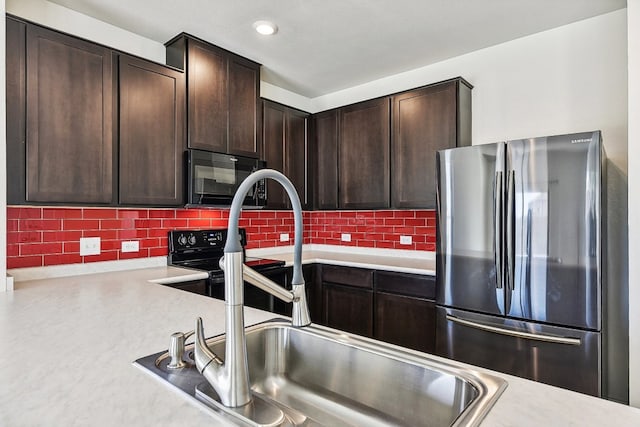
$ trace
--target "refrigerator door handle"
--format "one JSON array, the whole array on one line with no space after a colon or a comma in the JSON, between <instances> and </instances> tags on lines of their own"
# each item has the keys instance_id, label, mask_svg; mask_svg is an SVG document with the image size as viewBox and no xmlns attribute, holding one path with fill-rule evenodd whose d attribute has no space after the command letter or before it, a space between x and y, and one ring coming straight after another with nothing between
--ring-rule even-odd
<instances>
[{"instance_id":1,"label":"refrigerator door handle","mask_svg":"<svg viewBox=\"0 0 640 427\"><path fill-rule=\"evenodd\" d=\"M577 338L567 337L552 335L540 334L525 332L507 329L485 324L467 320L448 314L446 314L446 320L469 327L493 333L505 335L524 339L561 344L572 345L581 345L581 339Z\"/></svg>"},{"instance_id":2,"label":"refrigerator door handle","mask_svg":"<svg viewBox=\"0 0 640 427\"><path fill-rule=\"evenodd\" d=\"M503 219L503 173L500 171L495 172L494 199L494 240L494 264L496 272L496 289L502 289L504 284L503 271L502 239Z\"/></svg>"},{"instance_id":3,"label":"refrigerator door handle","mask_svg":"<svg viewBox=\"0 0 640 427\"><path fill-rule=\"evenodd\" d=\"M514 238L515 190L515 170L509 170L507 178L507 203L506 226L506 278L508 288L515 291L515 257Z\"/></svg>"}]
</instances>

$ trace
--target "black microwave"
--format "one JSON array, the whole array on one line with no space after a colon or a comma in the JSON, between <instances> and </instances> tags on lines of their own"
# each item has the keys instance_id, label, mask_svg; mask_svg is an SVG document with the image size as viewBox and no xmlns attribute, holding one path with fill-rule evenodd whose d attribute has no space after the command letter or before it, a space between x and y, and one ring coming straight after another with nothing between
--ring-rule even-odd
<instances>
[{"instance_id":1,"label":"black microwave","mask_svg":"<svg viewBox=\"0 0 640 427\"><path fill-rule=\"evenodd\" d=\"M240 184L253 172L266 167L266 162L257 159L193 149L188 149L186 154L187 166L187 191L188 197L187 206L198 206L229 207ZM264 179L259 181L248 191L242 205L246 207L261 208L266 205L266 184Z\"/></svg>"}]
</instances>

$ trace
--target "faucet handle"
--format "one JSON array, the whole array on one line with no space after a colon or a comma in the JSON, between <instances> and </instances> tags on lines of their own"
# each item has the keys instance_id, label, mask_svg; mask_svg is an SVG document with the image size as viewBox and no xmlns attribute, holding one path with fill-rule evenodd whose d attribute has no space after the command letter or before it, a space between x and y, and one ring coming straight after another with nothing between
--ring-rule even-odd
<instances>
[{"instance_id":1,"label":"faucet handle","mask_svg":"<svg viewBox=\"0 0 640 427\"><path fill-rule=\"evenodd\" d=\"M186 333L178 332L172 334L171 337L168 353L171 358L170 362L167 366L168 369L180 369L185 367L188 365L183 361L183 357L185 348L185 342L190 336L194 334L194 330Z\"/></svg>"},{"instance_id":2,"label":"faucet handle","mask_svg":"<svg viewBox=\"0 0 640 427\"><path fill-rule=\"evenodd\" d=\"M196 364L196 368L201 374L212 361L219 365L223 364L222 360L209 349L205 339L202 319L199 316L196 320L195 336L194 357Z\"/></svg>"}]
</instances>

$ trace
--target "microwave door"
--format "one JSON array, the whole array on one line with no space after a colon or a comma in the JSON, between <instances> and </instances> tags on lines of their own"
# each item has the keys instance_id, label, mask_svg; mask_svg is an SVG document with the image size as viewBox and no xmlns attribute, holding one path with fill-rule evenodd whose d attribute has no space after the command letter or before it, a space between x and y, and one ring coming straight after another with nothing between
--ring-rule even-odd
<instances>
[{"instance_id":1,"label":"microwave door","mask_svg":"<svg viewBox=\"0 0 640 427\"><path fill-rule=\"evenodd\" d=\"M229 206L239 186L251 173L260 168L265 163L255 159L197 150L188 150L188 159L189 205ZM257 200L256 195L264 196L264 192L260 193L254 186L245 197L243 204L253 206L265 205L263 199Z\"/></svg>"},{"instance_id":2,"label":"microwave door","mask_svg":"<svg viewBox=\"0 0 640 427\"><path fill-rule=\"evenodd\" d=\"M250 175L254 172L265 167L265 162L250 158L242 158L238 157L234 160L235 166L235 173L237 185L238 186ZM263 204L265 195L264 185L264 181L259 181L253 185L245 196L244 205L259 205Z\"/></svg>"}]
</instances>

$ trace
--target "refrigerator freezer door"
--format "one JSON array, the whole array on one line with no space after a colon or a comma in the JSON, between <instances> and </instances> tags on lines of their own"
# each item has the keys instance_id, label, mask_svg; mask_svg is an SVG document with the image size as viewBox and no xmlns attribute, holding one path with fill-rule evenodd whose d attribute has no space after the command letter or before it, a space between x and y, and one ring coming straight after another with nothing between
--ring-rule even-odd
<instances>
[{"instance_id":1,"label":"refrigerator freezer door","mask_svg":"<svg viewBox=\"0 0 640 427\"><path fill-rule=\"evenodd\" d=\"M593 330L600 330L600 222L600 168L601 154L599 132L512 141L507 143L506 158L507 191L513 193L506 201L506 254L506 281L513 292L507 292L507 316Z\"/></svg>"},{"instance_id":2,"label":"refrigerator freezer door","mask_svg":"<svg viewBox=\"0 0 640 427\"><path fill-rule=\"evenodd\" d=\"M504 247L502 234L495 230L501 228L504 215L502 201L504 182L504 143L457 148L438 152L436 165L438 178L437 195L438 212L436 268L436 299L439 304L489 313L505 314L502 252Z\"/></svg>"},{"instance_id":3,"label":"refrigerator freezer door","mask_svg":"<svg viewBox=\"0 0 640 427\"><path fill-rule=\"evenodd\" d=\"M463 362L537 381L596 396L601 396L601 333L545 325L439 307L437 309L436 354Z\"/></svg>"}]
</instances>

